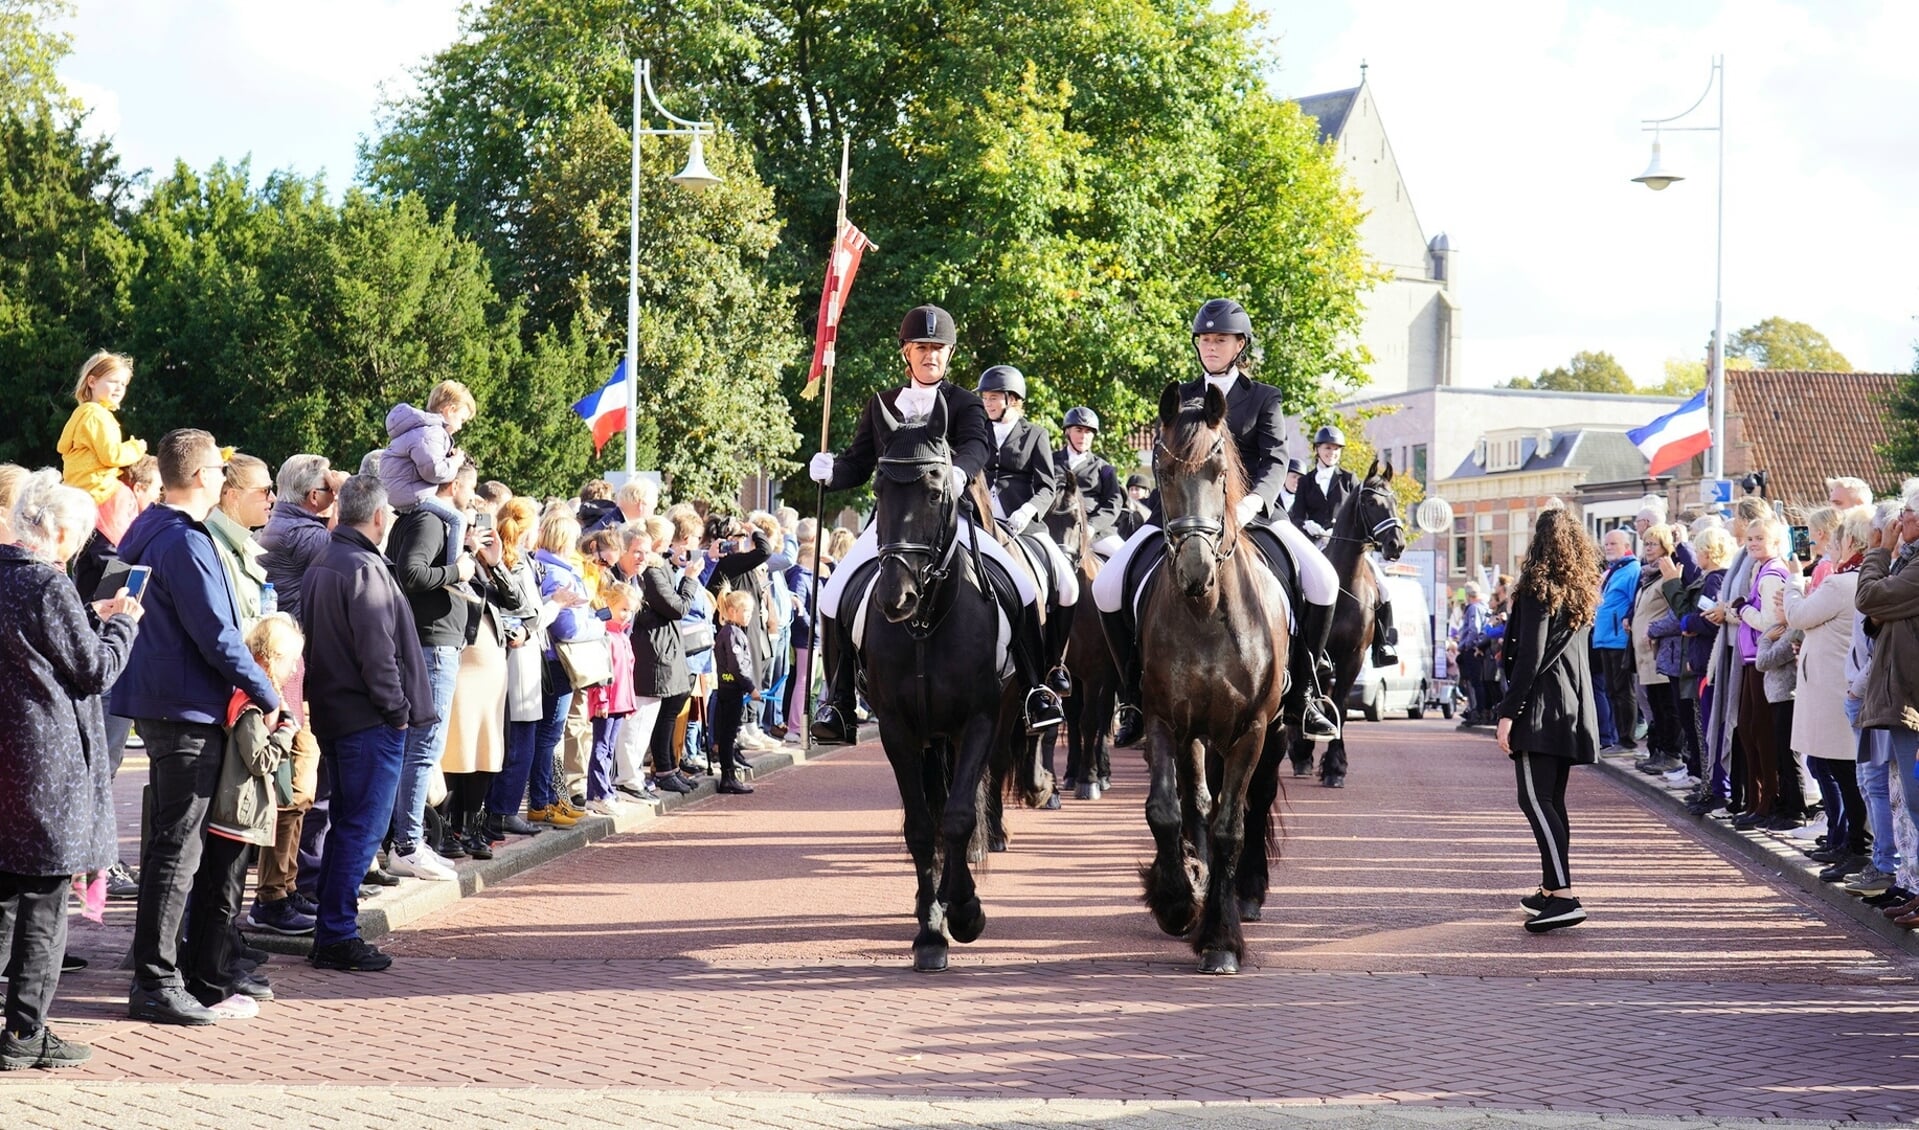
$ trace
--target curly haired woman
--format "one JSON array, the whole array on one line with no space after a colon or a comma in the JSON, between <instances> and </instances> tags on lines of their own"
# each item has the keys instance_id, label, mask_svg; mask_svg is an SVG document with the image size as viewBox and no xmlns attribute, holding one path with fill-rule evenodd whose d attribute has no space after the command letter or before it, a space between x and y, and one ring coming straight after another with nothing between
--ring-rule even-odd
<instances>
[{"instance_id":1,"label":"curly haired woman","mask_svg":"<svg viewBox=\"0 0 1919 1130\"><path fill-rule=\"evenodd\" d=\"M1582 922L1587 914L1572 890L1568 856L1569 828L1565 799L1570 767L1597 762L1598 728L1588 656L1589 637L1596 610L1599 563L1594 545L1579 521L1562 508L1541 512L1515 593L1505 648L1509 690L1496 709L1498 746L1514 759L1520 807L1532 828L1540 850L1543 876L1539 891L1520 900L1532 916L1524 926L1529 932L1542 933Z\"/></svg>"}]
</instances>

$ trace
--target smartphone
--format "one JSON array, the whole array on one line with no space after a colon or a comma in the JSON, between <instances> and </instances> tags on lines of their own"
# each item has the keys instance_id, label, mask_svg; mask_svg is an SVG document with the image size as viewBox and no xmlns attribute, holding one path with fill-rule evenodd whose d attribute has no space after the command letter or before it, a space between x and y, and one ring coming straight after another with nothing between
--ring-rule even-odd
<instances>
[{"instance_id":1,"label":"smartphone","mask_svg":"<svg viewBox=\"0 0 1919 1130\"><path fill-rule=\"evenodd\" d=\"M1796 525L1789 528L1793 557L1802 562L1811 562L1813 557L1809 526Z\"/></svg>"},{"instance_id":2,"label":"smartphone","mask_svg":"<svg viewBox=\"0 0 1919 1130\"><path fill-rule=\"evenodd\" d=\"M150 566L141 565L130 567L123 586L128 596L136 601L141 599L151 575L152 570Z\"/></svg>"},{"instance_id":3,"label":"smartphone","mask_svg":"<svg viewBox=\"0 0 1919 1130\"><path fill-rule=\"evenodd\" d=\"M1708 612L1717 607L1719 602L1714 598L1703 595L1699 598L1698 605L1698 610L1703 613Z\"/></svg>"},{"instance_id":4,"label":"smartphone","mask_svg":"<svg viewBox=\"0 0 1919 1130\"><path fill-rule=\"evenodd\" d=\"M494 529L494 515L486 511L477 511L473 517L473 525L475 529L490 530Z\"/></svg>"}]
</instances>

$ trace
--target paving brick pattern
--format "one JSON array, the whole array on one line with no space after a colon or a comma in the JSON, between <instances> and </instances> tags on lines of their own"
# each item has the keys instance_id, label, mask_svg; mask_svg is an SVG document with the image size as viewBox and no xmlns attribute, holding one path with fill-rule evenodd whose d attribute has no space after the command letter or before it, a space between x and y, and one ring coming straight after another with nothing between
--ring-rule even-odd
<instances>
[{"instance_id":1,"label":"paving brick pattern","mask_svg":"<svg viewBox=\"0 0 1919 1130\"><path fill-rule=\"evenodd\" d=\"M392 973L352 978L279 962L267 967L282 998L245 1026L180 1031L124 1022L121 978L97 971L68 978L55 1014L62 1032L96 1043L96 1062L59 1078L109 1125L112 1111L182 1109L212 1120L258 1082L355 1088L339 1114L434 1102L433 1084L453 1103L500 1101L507 1125L527 1100L498 1088L566 1089L564 1110L616 1125L757 1125L704 1103L740 1103L781 1125L999 1125L988 1106L948 1108L932 1099L1021 1099L1016 1125L1168 1125L1201 1109L1206 1125L1266 1125L1364 1107L1369 1126L1420 1120L1546 1119L1537 1125L1590 1125L1590 1116L1903 1122L1919 1111L1919 992L1912 958L1759 870L1698 841L1682 822L1593 770L1574 776L1574 879L1594 918L1584 926L1539 938L1524 934L1514 899L1537 883L1537 855L1511 800L1511 767L1485 740L1434 722L1355 727L1355 773L1344 791L1288 781L1286 845L1264 922L1248 927L1254 965L1237 979L1198 978L1182 944L1158 934L1137 902L1134 866L1149 852L1136 759L1122 754L1118 787L1102 801L1013 815L1014 851L994 857L982 883L989 928L944 977L907 971L911 894L890 773L866 746L763 781L760 793L681 809L638 834L607 838L429 916L383 942L398 958ZM1283 1104L1173 1109L1166 1099Z\"/></svg>"}]
</instances>

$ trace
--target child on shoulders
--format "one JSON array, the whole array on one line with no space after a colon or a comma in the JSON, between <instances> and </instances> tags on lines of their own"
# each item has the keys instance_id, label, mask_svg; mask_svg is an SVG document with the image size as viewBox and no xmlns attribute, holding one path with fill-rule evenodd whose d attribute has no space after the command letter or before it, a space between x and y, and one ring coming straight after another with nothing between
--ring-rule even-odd
<instances>
[{"instance_id":1,"label":"child on shoulders","mask_svg":"<svg viewBox=\"0 0 1919 1130\"><path fill-rule=\"evenodd\" d=\"M395 406L386 417L390 445L380 453L379 475L396 511L416 506L435 514L449 525L446 565L456 565L465 543L466 518L436 495L440 487L454 479L465 458L451 438L476 415L477 403L465 384L448 379L433 387L424 410L403 402Z\"/></svg>"},{"instance_id":2,"label":"child on shoulders","mask_svg":"<svg viewBox=\"0 0 1919 1130\"><path fill-rule=\"evenodd\" d=\"M141 440L124 436L116 415L133 376L130 357L100 350L85 362L73 394L78 405L67 421L56 447L62 458L64 482L87 492L99 508L96 528L116 547L139 510L134 494L120 478L121 469L133 466L146 454L146 444Z\"/></svg>"}]
</instances>

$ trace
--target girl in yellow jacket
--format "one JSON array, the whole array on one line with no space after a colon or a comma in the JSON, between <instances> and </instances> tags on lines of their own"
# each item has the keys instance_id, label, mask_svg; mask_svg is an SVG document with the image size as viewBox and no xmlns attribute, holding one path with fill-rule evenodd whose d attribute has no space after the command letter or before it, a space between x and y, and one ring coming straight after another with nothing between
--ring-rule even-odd
<instances>
[{"instance_id":1,"label":"girl in yellow jacket","mask_svg":"<svg viewBox=\"0 0 1919 1130\"><path fill-rule=\"evenodd\" d=\"M147 454L145 441L123 437L116 414L132 378L132 362L125 356L101 350L88 359L83 366L74 393L78 406L67 422L58 443L65 482L90 494L99 509L96 527L115 547L138 512L138 505L130 489L120 480L120 472Z\"/></svg>"}]
</instances>

